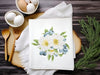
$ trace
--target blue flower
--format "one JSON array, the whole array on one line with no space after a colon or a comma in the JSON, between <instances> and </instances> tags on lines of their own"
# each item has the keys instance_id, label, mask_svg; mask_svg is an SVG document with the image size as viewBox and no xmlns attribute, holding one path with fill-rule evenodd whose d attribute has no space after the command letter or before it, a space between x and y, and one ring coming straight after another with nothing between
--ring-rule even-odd
<instances>
[{"instance_id":1,"label":"blue flower","mask_svg":"<svg viewBox=\"0 0 100 75\"><path fill-rule=\"evenodd\" d=\"M59 55L55 54L53 54L57 57Z\"/></svg>"},{"instance_id":2,"label":"blue flower","mask_svg":"<svg viewBox=\"0 0 100 75\"><path fill-rule=\"evenodd\" d=\"M51 30L49 32L50 36L51 35L55 32Z\"/></svg>"},{"instance_id":3,"label":"blue flower","mask_svg":"<svg viewBox=\"0 0 100 75\"><path fill-rule=\"evenodd\" d=\"M63 45L63 46L65 50L67 46L65 45Z\"/></svg>"},{"instance_id":4,"label":"blue flower","mask_svg":"<svg viewBox=\"0 0 100 75\"><path fill-rule=\"evenodd\" d=\"M44 51L40 51L40 55L42 55L46 56L46 52Z\"/></svg>"},{"instance_id":5,"label":"blue flower","mask_svg":"<svg viewBox=\"0 0 100 75\"><path fill-rule=\"evenodd\" d=\"M58 51L61 53L63 53L63 49Z\"/></svg>"},{"instance_id":6,"label":"blue flower","mask_svg":"<svg viewBox=\"0 0 100 75\"><path fill-rule=\"evenodd\" d=\"M44 34L44 36L45 38L46 34Z\"/></svg>"},{"instance_id":7,"label":"blue flower","mask_svg":"<svg viewBox=\"0 0 100 75\"><path fill-rule=\"evenodd\" d=\"M52 49L53 49L53 46L49 47Z\"/></svg>"},{"instance_id":8,"label":"blue flower","mask_svg":"<svg viewBox=\"0 0 100 75\"><path fill-rule=\"evenodd\" d=\"M64 43L66 40L67 39L63 39Z\"/></svg>"},{"instance_id":9,"label":"blue flower","mask_svg":"<svg viewBox=\"0 0 100 75\"><path fill-rule=\"evenodd\" d=\"M46 32L44 35L45 38L49 33L50 32Z\"/></svg>"},{"instance_id":10,"label":"blue flower","mask_svg":"<svg viewBox=\"0 0 100 75\"><path fill-rule=\"evenodd\" d=\"M61 53L62 53L66 54L68 50L69 49L65 48L61 50L58 51Z\"/></svg>"},{"instance_id":11,"label":"blue flower","mask_svg":"<svg viewBox=\"0 0 100 75\"><path fill-rule=\"evenodd\" d=\"M40 51L40 55L43 55L44 52L42 51Z\"/></svg>"},{"instance_id":12,"label":"blue flower","mask_svg":"<svg viewBox=\"0 0 100 75\"><path fill-rule=\"evenodd\" d=\"M47 32L44 34L44 37L48 36L46 35L51 35L55 32L51 30Z\"/></svg>"},{"instance_id":13,"label":"blue flower","mask_svg":"<svg viewBox=\"0 0 100 75\"><path fill-rule=\"evenodd\" d=\"M63 48L63 53L66 54L68 50L66 49L68 48L64 49Z\"/></svg>"},{"instance_id":14,"label":"blue flower","mask_svg":"<svg viewBox=\"0 0 100 75\"><path fill-rule=\"evenodd\" d=\"M44 52L43 55L46 56L46 52Z\"/></svg>"}]
</instances>

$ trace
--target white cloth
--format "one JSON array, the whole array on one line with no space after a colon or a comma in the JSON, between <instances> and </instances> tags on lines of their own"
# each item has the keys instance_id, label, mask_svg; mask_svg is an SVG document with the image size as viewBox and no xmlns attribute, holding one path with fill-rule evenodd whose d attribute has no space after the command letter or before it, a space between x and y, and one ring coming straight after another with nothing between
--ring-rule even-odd
<instances>
[{"instance_id":1,"label":"white cloth","mask_svg":"<svg viewBox=\"0 0 100 75\"><path fill-rule=\"evenodd\" d=\"M29 44L30 50L29 63L29 67L33 69L53 69L60 70L58 69L63 70L74 70L74 63L73 52L74 54L73 47L73 42L72 27L72 18L53 18L51 19L29 19L29 42L30 40ZM64 45L66 45L67 43L70 48L67 47L68 51L69 52L65 52L64 50L64 55L62 55L62 57L59 56L59 54L63 54L60 51L61 49L65 49ZM54 43L54 39L57 39L58 40L58 44L55 45ZM37 43L33 40L37 40L39 44L38 45L34 45L31 43ZM49 50L55 50L53 49L57 49L58 53L57 53L54 51L53 52L47 51ZM51 27L52 29L54 33L52 33L51 36L48 32L52 31L51 30L50 31ZM67 34L66 41L63 40L66 38L62 37ZM51 56L50 60L47 59L48 55L51 55ZM67 32L62 36L60 34L63 32ZM42 55L42 51L45 51L45 55ZM46 44L45 39L48 43L48 47ZM52 56L54 57L54 60L52 60ZM45 34L45 31L47 28L47 31ZM49 34L46 35L46 34L47 33ZM42 44L44 43L45 45ZM56 53L56 57L55 55Z\"/></svg>"},{"instance_id":2,"label":"white cloth","mask_svg":"<svg viewBox=\"0 0 100 75\"><path fill-rule=\"evenodd\" d=\"M30 75L53 75L53 73L57 70L34 70L29 68L29 35L28 37L29 33L29 26L27 26L23 31L20 36L18 40L16 40L15 45L16 46L15 51L19 51L20 52L20 56L21 60L22 63L25 68L23 69ZM49 9L41 16L38 18L58 18L71 17L72 19L72 11L73 13L72 9L72 5L70 4L66 5L66 4L67 3L63 2L54 7Z\"/></svg>"}]
</instances>

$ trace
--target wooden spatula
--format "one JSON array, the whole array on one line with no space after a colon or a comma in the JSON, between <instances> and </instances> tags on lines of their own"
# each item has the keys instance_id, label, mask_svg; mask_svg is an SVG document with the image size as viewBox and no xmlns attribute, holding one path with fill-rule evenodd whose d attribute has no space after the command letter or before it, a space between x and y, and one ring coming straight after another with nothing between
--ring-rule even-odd
<instances>
[{"instance_id":1,"label":"wooden spatula","mask_svg":"<svg viewBox=\"0 0 100 75\"><path fill-rule=\"evenodd\" d=\"M5 40L5 60L7 60L7 44L6 43L8 38L10 34L9 29L5 29L3 30L2 31L2 35Z\"/></svg>"},{"instance_id":2,"label":"wooden spatula","mask_svg":"<svg viewBox=\"0 0 100 75\"><path fill-rule=\"evenodd\" d=\"M11 62L11 61L13 57L15 46L15 42L19 37L21 33L18 29L11 28L13 32L14 40L14 42L12 50L8 61Z\"/></svg>"}]
</instances>

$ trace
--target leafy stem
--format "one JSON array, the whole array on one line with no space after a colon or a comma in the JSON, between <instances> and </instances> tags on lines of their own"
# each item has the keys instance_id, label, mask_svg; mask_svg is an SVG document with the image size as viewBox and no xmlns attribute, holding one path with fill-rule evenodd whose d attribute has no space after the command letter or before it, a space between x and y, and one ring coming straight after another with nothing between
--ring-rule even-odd
<instances>
[{"instance_id":1,"label":"leafy stem","mask_svg":"<svg viewBox=\"0 0 100 75\"><path fill-rule=\"evenodd\" d=\"M100 23L98 21L97 22L95 18L92 18L87 16L88 21L87 22L84 20L83 19L79 21L80 24L82 28L81 32L86 38L88 42L88 46L82 46L82 50L84 54L84 56L78 60L75 64L75 68L78 69L93 68L97 65L95 64L99 59L100 61Z\"/></svg>"}]
</instances>

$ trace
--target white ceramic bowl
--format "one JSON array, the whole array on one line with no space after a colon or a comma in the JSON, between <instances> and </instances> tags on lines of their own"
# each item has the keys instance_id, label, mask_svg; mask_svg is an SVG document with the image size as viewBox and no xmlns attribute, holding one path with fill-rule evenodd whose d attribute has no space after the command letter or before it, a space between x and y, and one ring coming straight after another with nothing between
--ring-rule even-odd
<instances>
[{"instance_id":1,"label":"white ceramic bowl","mask_svg":"<svg viewBox=\"0 0 100 75\"><path fill-rule=\"evenodd\" d=\"M8 13L12 12L16 14L17 15L15 16L20 15L23 17L23 22L24 24L24 17L20 12L15 10L11 10L11 11L6 12L5 16L5 20L7 23L9 25L13 27L18 27L22 25L22 24L17 26L18 25L14 25L14 21L8 21L6 17Z\"/></svg>"},{"instance_id":2,"label":"white ceramic bowl","mask_svg":"<svg viewBox=\"0 0 100 75\"><path fill-rule=\"evenodd\" d=\"M32 12L25 12L20 9L18 5L18 0L15 0L16 6L18 9L20 11L25 14L31 14L35 13L39 5L39 1L40 0L36 0L38 1L38 3L35 7L35 10Z\"/></svg>"}]
</instances>

